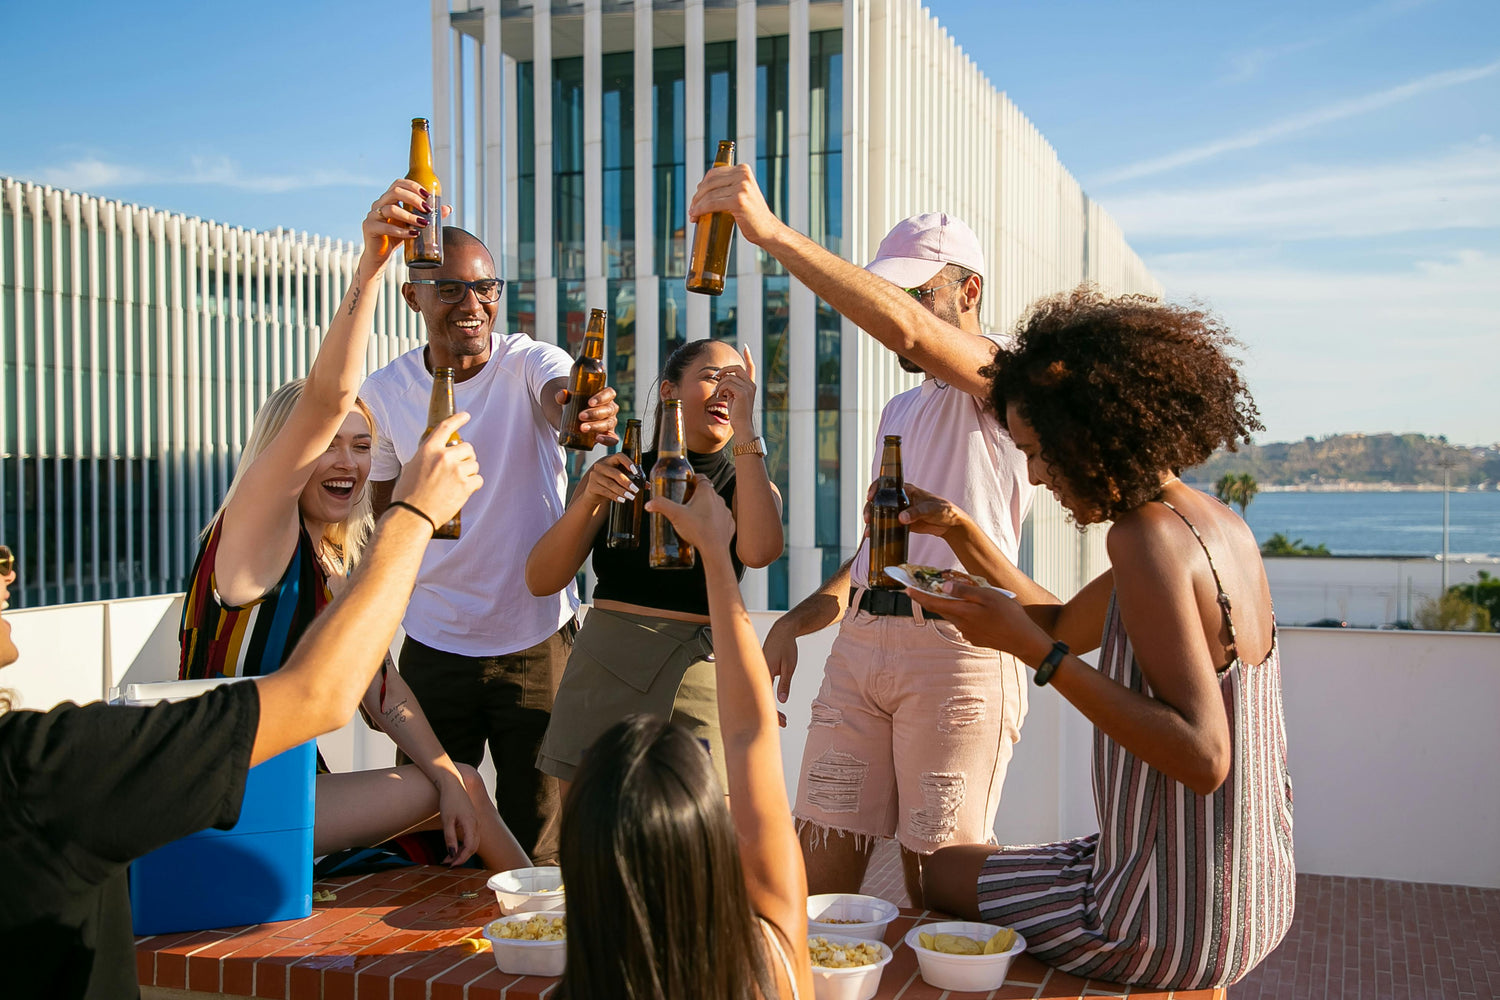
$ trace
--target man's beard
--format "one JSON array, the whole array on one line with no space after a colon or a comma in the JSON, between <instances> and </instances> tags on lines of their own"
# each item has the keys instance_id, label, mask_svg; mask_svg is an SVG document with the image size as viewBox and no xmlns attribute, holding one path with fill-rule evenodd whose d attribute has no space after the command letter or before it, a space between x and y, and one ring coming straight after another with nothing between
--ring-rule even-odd
<instances>
[{"instance_id":1,"label":"man's beard","mask_svg":"<svg viewBox=\"0 0 1500 1000\"><path fill-rule=\"evenodd\" d=\"M925 374L925 371L920 366L904 357L898 355L898 363L902 370L908 373L915 374Z\"/></svg>"}]
</instances>

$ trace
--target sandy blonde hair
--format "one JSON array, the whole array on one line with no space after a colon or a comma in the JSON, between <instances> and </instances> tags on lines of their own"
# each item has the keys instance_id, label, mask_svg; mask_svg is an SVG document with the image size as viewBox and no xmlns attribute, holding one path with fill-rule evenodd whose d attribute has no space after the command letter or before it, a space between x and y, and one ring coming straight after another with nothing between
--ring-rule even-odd
<instances>
[{"instance_id":1,"label":"sandy blonde hair","mask_svg":"<svg viewBox=\"0 0 1500 1000\"><path fill-rule=\"evenodd\" d=\"M294 406L301 396L307 379L299 378L285 383L270 394L257 411L233 478L222 502L207 526L203 530L201 537L205 537L212 525L222 516L245 473L282 430ZM372 532L374 522L368 477L349 514L344 520L326 525L322 540L329 553L341 560L346 571L356 564ZM356 410L361 413L369 424L373 449L377 432L373 415L363 400L356 399Z\"/></svg>"}]
</instances>

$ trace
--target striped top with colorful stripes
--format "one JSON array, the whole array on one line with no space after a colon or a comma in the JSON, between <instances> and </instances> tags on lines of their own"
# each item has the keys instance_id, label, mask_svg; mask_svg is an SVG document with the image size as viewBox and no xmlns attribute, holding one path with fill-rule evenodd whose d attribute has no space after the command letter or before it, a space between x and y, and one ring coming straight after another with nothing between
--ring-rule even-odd
<instances>
[{"instance_id":1,"label":"striped top with colorful stripes","mask_svg":"<svg viewBox=\"0 0 1500 1000\"><path fill-rule=\"evenodd\" d=\"M1080 976L1165 989L1199 989L1236 983L1280 942L1292 921L1295 888L1292 834L1292 788L1286 765L1286 745L1277 641L1264 661L1252 666L1239 657L1228 598L1213 571L1235 658L1218 676L1232 734L1232 764L1226 780L1212 795L1202 796L1145 763L1096 728L1093 752L1093 782L1100 833L1063 843L1002 849L987 859L978 884L980 909L985 919L1017 928L1027 939L1028 951L1049 964ZM1099 671L1134 691L1151 694L1112 597L1103 635Z\"/></svg>"},{"instance_id":2,"label":"striped top with colorful stripes","mask_svg":"<svg viewBox=\"0 0 1500 1000\"><path fill-rule=\"evenodd\" d=\"M331 599L326 575L314 553L313 543L299 517L298 545L283 575L274 588L257 600L240 607L227 607L219 600L213 575L214 558L221 539L222 518L213 523L199 553L190 578L179 635L181 653L179 679L266 675L280 668L313 619Z\"/></svg>"}]
</instances>

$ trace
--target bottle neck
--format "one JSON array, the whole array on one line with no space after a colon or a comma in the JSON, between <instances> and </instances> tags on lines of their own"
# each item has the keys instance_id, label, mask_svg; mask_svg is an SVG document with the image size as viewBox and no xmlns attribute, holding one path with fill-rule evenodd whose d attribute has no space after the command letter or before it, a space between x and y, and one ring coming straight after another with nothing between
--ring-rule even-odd
<instances>
[{"instance_id":1,"label":"bottle neck","mask_svg":"<svg viewBox=\"0 0 1500 1000\"><path fill-rule=\"evenodd\" d=\"M596 334L591 331L585 337L580 356L602 362L604 354L604 340L602 334Z\"/></svg>"},{"instance_id":2,"label":"bottle neck","mask_svg":"<svg viewBox=\"0 0 1500 1000\"><path fill-rule=\"evenodd\" d=\"M455 412L454 393L454 382L451 376L435 378L429 405L429 427L450 416Z\"/></svg>"},{"instance_id":3,"label":"bottle neck","mask_svg":"<svg viewBox=\"0 0 1500 1000\"><path fill-rule=\"evenodd\" d=\"M429 129L415 126L412 130L409 159L409 167L412 172L420 171L430 174L434 173Z\"/></svg>"},{"instance_id":4,"label":"bottle neck","mask_svg":"<svg viewBox=\"0 0 1500 1000\"><path fill-rule=\"evenodd\" d=\"M640 428L636 427L627 427L622 444L622 451L634 462L639 464L641 453L641 441Z\"/></svg>"},{"instance_id":5,"label":"bottle neck","mask_svg":"<svg viewBox=\"0 0 1500 1000\"><path fill-rule=\"evenodd\" d=\"M714 164L717 167L734 165L735 144L731 142L721 142L718 149Z\"/></svg>"},{"instance_id":6,"label":"bottle neck","mask_svg":"<svg viewBox=\"0 0 1500 1000\"><path fill-rule=\"evenodd\" d=\"M679 401L669 401L664 404L662 423L662 438L658 445L658 457L685 457L685 449L681 405Z\"/></svg>"},{"instance_id":7,"label":"bottle neck","mask_svg":"<svg viewBox=\"0 0 1500 1000\"><path fill-rule=\"evenodd\" d=\"M880 470L880 479L891 479L900 484L903 478L901 454L898 446L887 445L883 452Z\"/></svg>"}]
</instances>

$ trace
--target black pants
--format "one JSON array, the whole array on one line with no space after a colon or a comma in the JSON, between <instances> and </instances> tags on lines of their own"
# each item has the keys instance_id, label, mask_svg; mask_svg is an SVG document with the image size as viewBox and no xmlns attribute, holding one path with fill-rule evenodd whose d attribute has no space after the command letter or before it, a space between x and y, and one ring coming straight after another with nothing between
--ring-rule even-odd
<instances>
[{"instance_id":1,"label":"black pants","mask_svg":"<svg viewBox=\"0 0 1500 1000\"><path fill-rule=\"evenodd\" d=\"M534 647L510 654L474 657L433 649L407 636L401 651L399 667L445 750L456 761L478 766L487 743L497 774L495 793L496 808L518 841L537 863L556 861L560 801L558 781L536 770L535 760L550 719L554 696L571 651L577 624L573 622Z\"/></svg>"}]
</instances>

